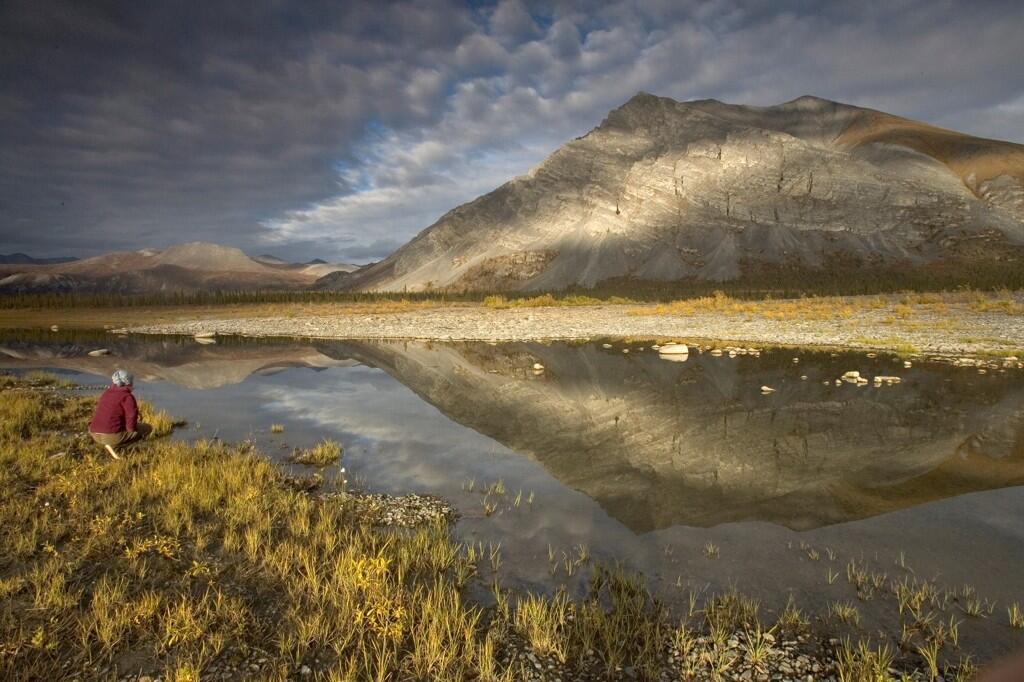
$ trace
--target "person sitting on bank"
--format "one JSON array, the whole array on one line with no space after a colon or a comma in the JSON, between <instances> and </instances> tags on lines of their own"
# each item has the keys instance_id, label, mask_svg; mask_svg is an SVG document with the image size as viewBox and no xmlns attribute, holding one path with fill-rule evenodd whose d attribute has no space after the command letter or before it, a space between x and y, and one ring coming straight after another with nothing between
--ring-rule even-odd
<instances>
[{"instance_id":1,"label":"person sitting on bank","mask_svg":"<svg viewBox=\"0 0 1024 682\"><path fill-rule=\"evenodd\" d=\"M114 459L121 459L115 448L133 443L146 437L151 431L151 427L138 421L139 413L138 405L132 392L133 380L132 374L125 370L117 369L111 376L112 385L99 397L95 413L89 427L90 435L95 442L103 446Z\"/></svg>"}]
</instances>

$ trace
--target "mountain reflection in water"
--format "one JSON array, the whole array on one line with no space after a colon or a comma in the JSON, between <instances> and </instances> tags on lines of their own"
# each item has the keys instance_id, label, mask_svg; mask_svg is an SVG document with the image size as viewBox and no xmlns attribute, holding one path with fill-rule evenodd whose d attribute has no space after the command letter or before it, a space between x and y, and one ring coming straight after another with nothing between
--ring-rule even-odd
<instances>
[{"instance_id":1,"label":"mountain reflection in water","mask_svg":"<svg viewBox=\"0 0 1024 682\"><path fill-rule=\"evenodd\" d=\"M105 338L112 355L93 359L84 352L97 344L9 341L0 345L0 365L11 367L47 366L103 375L124 364L145 380L161 379L199 390L239 382L251 375L289 367L328 368L362 363L385 371L454 421L475 430L536 461L564 485L582 491L634 532L644 532L676 525L709 526L740 520L767 521L802 530L863 518L956 495L1024 483L1024 378L1018 370L981 376L969 370L930 364L905 370L891 358L867 358L862 354L801 353L798 365L791 350L731 358L692 353L686 362L668 362L634 344L629 355L597 344L370 342L232 341L204 347L185 339ZM903 383L879 388L834 384L834 379L852 368L866 375L899 374ZM762 396L760 386L774 386L776 393ZM535 361L545 365L542 374L531 370Z\"/></svg>"},{"instance_id":2,"label":"mountain reflection in water","mask_svg":"<svg viewBox=\"0 0 1024 682\"><path fill-rule=\"evenodd\" d=\"M899 371L905 381L893 387L834 386L833 380L847 370L858 369L863 373L894 374L892 359L805 353L797 366L788 350L734 358L693 355L684 363L668 363L652 352L626 354L596 345L488 344L344 344L333 351L384 369L450 418L537 460L564 484L584 492L622 522L638 533L679 524L709 526L737 520L765 520L801 530L865 517L958 494L1024 483L1024 383L1018 373L981 377L965 370L938 366ZM767 383L778 390L767 397L759 389ZM533 362L544 364L544 374L532 373Z\"/></svg>"}]
</instances>

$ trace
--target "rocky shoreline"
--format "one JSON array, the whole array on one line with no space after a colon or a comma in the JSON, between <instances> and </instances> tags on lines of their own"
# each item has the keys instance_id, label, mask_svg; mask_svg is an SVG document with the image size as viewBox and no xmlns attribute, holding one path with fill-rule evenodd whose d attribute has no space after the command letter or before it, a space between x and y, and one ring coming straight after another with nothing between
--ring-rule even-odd
<instances>
[{"instance_id":1,"label":"rocky shoreline","mask_svg":"<svg viewBox=\"0 0 1024 682\"><path fill-rule=\"evenodd\" d=\"M135 326L116 331L147 334L178 334L196 336L208 343L216 335L377 340L399 340L404 339L510 341L545 340L578 340L603 338L674 339L686 341L714 340L741 344L883 351L963 357L1020 355L1024 334L1024 318L1000 311L954 308L944 312L916 311L908 323L894 323L887 309L861 309L841 319L780 319L756 315L737 315L708 312L684 315L651 314L652 306L598 305L590 306L491 309L482 307L443 307L392 313L305 313L292 316L217 318Z\"/></svg>"}]
</instances>

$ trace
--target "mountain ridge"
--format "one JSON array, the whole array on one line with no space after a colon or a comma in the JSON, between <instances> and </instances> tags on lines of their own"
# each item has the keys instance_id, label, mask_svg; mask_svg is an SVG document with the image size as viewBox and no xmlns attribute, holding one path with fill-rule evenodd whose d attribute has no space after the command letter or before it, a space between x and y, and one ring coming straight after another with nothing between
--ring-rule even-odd
<instances>
[{"instance_id":1,"label":"mountain ridge","mask_svg":"<svg viewBox=\"0 0 1024 682\"><path fill-rule=\"evenodd\" d=\"M50 265L71 262L78 259L74 257L61 257L37 258L21 252L7 254L0 254L0 265Z\"/></svg>"},{"instance_id":2,"label":"mountain ridge","mask_svg":"<svg viewBox=\"0 0 1024 682\"><path fill-rule=\"evenodd\" d=\"M190 242L159 249L142 249L134 251L120 251L63 263L49 264L15 264L0 268L0 293L99 293L140 294L249 289L291 289L308 288L319 278L334 271L350 270L356 267L345 264L300 264L267 262L248 256L238 248L205 242Z\"/></svg>"},{"instance_id":3,"label":"mountain ridge","mask_svg":"<svg viewBox=\"0 0 1024 682\"><path fill-rule=\"evenodd\" d=\"M320 287L359 290L551 290L591 286L618 278L659 281L736 279L756 267L785 265L820 269L836 262L903 268L946 262L1021 262L1024 239L1024 145L974 137L874 110L807 95L770 107L726 104L713 99L682 102L641 92L609 113L595 129L563 145L527 173L445 214L389 257L351 274L333 274L318 283Z\"/></svg>"}]
</instances>

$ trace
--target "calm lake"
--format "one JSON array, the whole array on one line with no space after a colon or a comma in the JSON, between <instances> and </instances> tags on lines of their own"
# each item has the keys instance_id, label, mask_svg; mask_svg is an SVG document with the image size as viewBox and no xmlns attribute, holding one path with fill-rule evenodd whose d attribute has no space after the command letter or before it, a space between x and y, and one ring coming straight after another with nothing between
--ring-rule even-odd
<instances>
[{"instance_id":1,"label":"calm lake","mask_svg":"<svg viewBox=\"0 0 1024 682\"><path fill-rule=\"evenodd\" d=\"M691 593L702 595L734 588L760 599L768 612L782 608L791 594L809 615L822 615L832 601L856 603L864 633L891 626L898 615L893 598L859 598L847 575L851 563L892 580L930 579L949 589L970 585L995 608L973 618L954 604L964 648L985 657L1024 646L1024 635L1006 626L1006 607L1024 595L1024 370L987 371L918 361L910 369L894 356L777 350L733 357L694 352L683 362L668 362L641 342L519 343L360 342L221 339L209 346L186 338L35 333L0 335L0 368L48 368L100 389L115 366L135 372L137 395L190 422L174 438L253 439L269 457L284 459L292 449L328 437L342 442L348 485L375 491L432 493L454 502L462 515L453 532L464 541L501 545L501 576L507 584L544 592L565 584L571 592L585 588L579 570L569 576L565 559L582 553L644 573L655 592L684 609ZM836 385L835 380L849 370L902 377L897 385ZM88 357L88 350L108 347L109 356ZM328 480L342 477L336 467L325 472ZM284 433L270 433L271 423L284 425Z\"/></svg>"}]
</instances>

